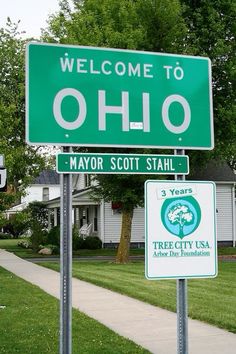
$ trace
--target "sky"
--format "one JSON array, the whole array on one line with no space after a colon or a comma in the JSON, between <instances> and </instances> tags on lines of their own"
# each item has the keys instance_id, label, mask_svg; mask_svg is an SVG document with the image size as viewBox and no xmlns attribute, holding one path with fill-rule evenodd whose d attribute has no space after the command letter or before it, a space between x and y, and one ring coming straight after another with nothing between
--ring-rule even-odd
<instances>
[{"instance_id":1,"label":"sky","mask_svg":"<svg viewBox=\"0 0 236 354\"><path fill-rule=\"evenodd\" d=\"M0 27L5 27L7 19L7 17L11 17L12 22L16 22L19 20L21 20L19 28L20 31L26 31L26 34L22 35L23 38L33 37L35 38L39 38L41 33L41 28L46 28L46 21L49 15L54 13L59 10L58 0L0 0Z\"/></svg>"}]
</instances>

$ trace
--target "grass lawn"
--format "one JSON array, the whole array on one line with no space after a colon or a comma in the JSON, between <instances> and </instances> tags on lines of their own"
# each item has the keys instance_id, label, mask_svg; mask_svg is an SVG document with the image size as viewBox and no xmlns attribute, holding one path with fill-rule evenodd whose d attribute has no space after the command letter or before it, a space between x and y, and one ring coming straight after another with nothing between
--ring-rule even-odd
<instances>
[{"instance_id":1,"label":"grass lawn","mask_svg":"<svg viewBox=\"0 0 236 354\"><path fill-rule=\"evenodd\" d=\"M149 303L158 306L174 311L176 310L176 280L149 281L144 278L144 262L136 262L124 265L120 265L110 262L73 262L73 276L78 278L138 299ZM236 262L219 262L219 276L213 279L202 279L188 280L188 293L189 317L200 320L228 330L236 333L236 283L235 279L236 269ZM59 271L59 263L47 263L46 266Z\"/></svg>"},{"instance_id":2,"label":"grass lawn","mask_svg":"<svg viewBox=\"0 0 236 354\"><path fill-rule=\"evenodd\" d=\"M22 258L24 258L38 256L37 254L33 253L32 249L27 249L17 246L18 243L20 239L7 239L5 240L0 240L0 248L1 248L13 253Z\"/></svg>"},{"instance_id":3,"label":"grass lawn","mask_svg":"<svg viewBox=\"0 0 236 354\"><path fill-rule=\"evenodd\" d=\"M8 239L4 240L0 240L0 248L3 248L10 252L14 253L18 256L22 258L31 258L38 257L45 258L45 256L33 252L33 250L29 249L25 249L17 246L17 245L19 241L18 239ZM73 252L73 255L76 256L86 257L87 256L116 256L117 250L115 249L106 249L90 250L82 249L77 251ZM236 255L236 247L222 247L218 248L218 254L221 255ZM143 247L138 249L131 249L130 252L131 255L144 255L144 251Z\"/></svg>"},{"instance_id":4,"label":"grass lawn","mask_svg":"<svg viewBox=\"0 0 236 354\"><path fill-rule=\"evenodd\" d=\"M0 354L22 354L26 353L33 354L55 354L59 352L59 301L44 292L37 287L32 285L17 277L0 267L0 276L1 280L0 287L0 318L1 322L0 331ZM119 336L107 328L76 310L73 310L73 354L104 354L119 353L139 354L150 353L128 340Z\"/></svg>"},{"instance_id":5,"label":"grass lawn","mask_svg":"<svg viewBox=\"0 0 236 354\"><path fill-rule=\"evenodd\" d=\"M33 251L32 249L25 249L17 246L17 245L19 241L18 239L8 239L4 240L0 240L0 249L3 248L10 252L12 252L18 256L22 258L34 258L36 257L45 258L45 256L34 252ZM80 256L84 257L89 256L116 256L117 250L115 249L104 249L92 250L82 249L77 251L73 252L73 256ZM131 249L130 255L144 255L144 249L140 248L141 249Z\"/></svg>"}]
</instances>

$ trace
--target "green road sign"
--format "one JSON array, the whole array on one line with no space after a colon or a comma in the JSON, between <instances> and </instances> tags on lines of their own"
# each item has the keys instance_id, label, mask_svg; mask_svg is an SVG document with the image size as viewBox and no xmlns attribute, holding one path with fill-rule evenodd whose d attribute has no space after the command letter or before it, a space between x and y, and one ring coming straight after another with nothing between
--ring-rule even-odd
<instances>
[{"instance_id":1,"label":"green road sign","mask_svg":"<svg viewBox=\"0 0 236 354\"><path fill-rule=\"evenodd\" d=\"M211 89L211 67L209 58L135 51L38 43L28 43L26 58L26 141L31 144L40 144L92 146L140 147L163 148L213 149L213 136L212 96Z\"/></svg>"},{"instance_id":2,"label":"green road sign","mask_svg":"<svg viewBox=\"0 0 236 354\"><path fill-rule=\"evenodd\" d=\"M175 278L179 279L213 277L217 276L217 246L216 223L216 204L215 200L216 192L214 182L194 181L168 181L148 180L145 184L145 263L146 278L150 279L162 279Z\"/></svg>"},{"instance_id":3,"label":"green road sign","mask_svg":"<svg viewBox=\"0 0 236 354\"><path fill-rule=\"evenodd\" d=\"M189 174L189 161L188 156L162 155L125 154L104 154L82 153L75 153L71 154L67 153L58 153L56 162L58 173L88 173L101 174L105 173L114 174Z\"/></svg>"}]
</instances>

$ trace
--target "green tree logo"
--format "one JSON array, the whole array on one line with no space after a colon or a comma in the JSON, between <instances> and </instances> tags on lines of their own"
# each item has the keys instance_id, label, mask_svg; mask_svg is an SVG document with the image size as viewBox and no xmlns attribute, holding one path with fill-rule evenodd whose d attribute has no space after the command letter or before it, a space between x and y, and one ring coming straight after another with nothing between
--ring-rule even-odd
<instances>
[{"instance_id":1,"label":"green tree logo","mask_svg":"<svg viewBox=\"0 0 236 354\"><path fill-rule=\"evenodd\" d=\"M185 197L165 200L162 207L161 214L162 223L168 231L182 239L186 236L192 233L196 230L199 225L201 218L201 212L200 207L196 199L191 196Z\"/></svg>"},{"instance_id":2,"label":"green tree logo","mask_svg":"<svg viewBox=\"0 0 236 354\"><path fill-rule=\"evenodd\" d=\"M179 203L178 204L173 206L169 211L167 215L168 219L169 220L171 224L177 225L178 223L179 227L179 237L182 238L184 237L184 226L193 224L194 220L194 215L188 207Z\"/></svg>"}]
</instances>

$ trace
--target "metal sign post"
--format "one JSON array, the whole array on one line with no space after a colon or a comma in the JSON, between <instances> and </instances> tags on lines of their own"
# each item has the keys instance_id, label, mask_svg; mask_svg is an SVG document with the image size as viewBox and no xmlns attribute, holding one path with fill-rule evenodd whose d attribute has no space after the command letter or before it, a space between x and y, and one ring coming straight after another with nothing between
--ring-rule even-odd
<instances>
[{"instance_id":1,"label":"metal sign post","mask_svg":"<svg viewBox=\"0 0 236 354\"><path fill-rule=\"evenodd\" d=\"M145 272L146 278L151 280L166 279L177 279L177 336L178 340L177 347L177 354L188 354L188 335L187 302L187 279L200 278L214 278L217 274L217 252L216 219L215 184L211 182L184 181L182 175L176 175L175 181L163 180L147 180L145 183ZM183 153L181 150L175 153Z\"/></svg>"},{"instance_id":2,"label":"metal sign post","mask_svg":"<svg viewBox=\"0 0 236 354\"><path fill-rule=\"evenodd\" d=\"M61 194L60 217L60 354L71 354L72 344L71 336L72 322L72 175L68 173L61 175ZM67 153L71 152L71 148L67 147L63 147L62 150Z\"/></svg>"},{"instance_id":3,"label":"metal sign post","mask_svg":"<svg viewBox=\"0 0 236 354\"><path fill-rule=\"evenodd\" d=\"M178 279L177 282L177 337L177 354L188 354L188 314L187 291L187 279ZM185 180L185 176L183 175L175 175L175 180ZM175 155L184 155L185 151L183 150L175 150Z\"/></svg>"}]
</instances>

